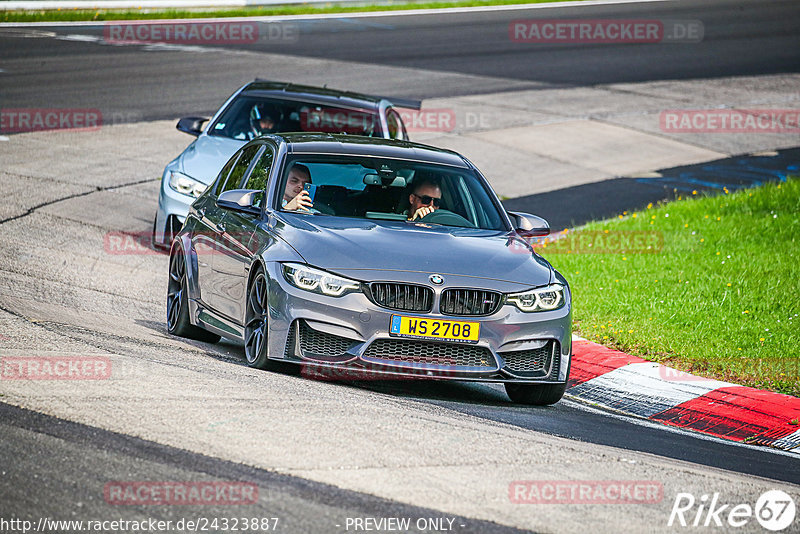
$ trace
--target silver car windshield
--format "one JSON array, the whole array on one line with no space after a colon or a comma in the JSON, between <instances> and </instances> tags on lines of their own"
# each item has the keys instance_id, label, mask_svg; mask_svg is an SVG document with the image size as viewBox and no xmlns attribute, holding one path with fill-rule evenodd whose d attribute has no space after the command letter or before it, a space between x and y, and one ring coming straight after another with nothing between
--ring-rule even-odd
<instances>
[{"instance_id":1,"label":"silver car windshield","mask_svg":"<svg viewBox=\"0 0 800 534\"><path fill-rule=\"evenodd\" d=\"M234 100L211 126L208 131L210 135L242 140L249 140L268 133L304 132L340 133L376 137L381 137L380 119L377 111L371 110L344 108L292 100L282 100L244 95Z\"/></svg>"},{"instance_id":2,"label":"silver car windshield","mask_svg":"<svg viewBox=\"0 0 800 534\"><path fill-rule=\"evenodd\" d=\"M490 193L479 178L471 169L411 161L353 156L298 156L288 159L282 173L280 204L277 208L287 211L355 218L378 219L492 230L506 230L505 223ZM311 200L312 206L300 202L298 195Z\"/></svg>"}]
</instances>

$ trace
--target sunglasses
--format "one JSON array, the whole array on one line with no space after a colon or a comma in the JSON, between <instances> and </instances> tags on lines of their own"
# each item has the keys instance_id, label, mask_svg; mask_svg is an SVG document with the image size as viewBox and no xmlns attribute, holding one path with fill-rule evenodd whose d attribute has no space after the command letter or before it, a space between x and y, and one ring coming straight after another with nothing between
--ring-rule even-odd
<instances>
[{"instance_id":1,"label":"sunglasses","mask_svg":"<svg viewBox=\"0 0 800 534\"><path fill-rule=\"evenodd\" d=\"M420 201L423 205L427 205L433 202L433 207L440 207L441 202L441 198L433 197L426 195L421 196L416 194L414 194Z\"/></svg>"}]
</instances>

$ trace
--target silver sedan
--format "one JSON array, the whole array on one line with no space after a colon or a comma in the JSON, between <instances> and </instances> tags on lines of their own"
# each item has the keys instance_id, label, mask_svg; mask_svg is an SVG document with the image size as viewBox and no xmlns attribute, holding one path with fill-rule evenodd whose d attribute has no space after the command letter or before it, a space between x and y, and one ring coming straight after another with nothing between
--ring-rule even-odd
<instances>
[{"instance_id":1,"label":"silver sedan","mask_svg":"<svg viewBox=\"0 0 800 534\"><path fill-rule=\"evenodd\" d=\"M228 161L213 184L194 203L171 248L167 308L168 330L172 334L214 342L222 336L243 342L248 364L259 369L300 368L334 378L354 377L440 379L503 383L513 401L530 404L553 404L563 396L569 372L571 352L571 293L566 279L532 248L529 238L549 234L547 223L534 215L506 212L482 175L470 162L455 152L408 142L339 135L285 134L260 137L246 144Z\"/></svg>"}]
</instances>

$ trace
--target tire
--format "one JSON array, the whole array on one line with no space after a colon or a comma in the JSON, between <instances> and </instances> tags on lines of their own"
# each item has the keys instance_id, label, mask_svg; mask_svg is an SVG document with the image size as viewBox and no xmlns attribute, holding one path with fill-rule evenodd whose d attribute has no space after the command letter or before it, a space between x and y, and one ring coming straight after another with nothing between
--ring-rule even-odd
<instances>
[{"instance_id":1,"label":"tire","mask_svg":"<svg viewBox=\"0 0 800 534\"><path fill-rule=\"evenodd\" d=\"M217 343L222 337L191 324L188 309L188 297L185 262L180 247L175 247L176 253L170 257L169 278L167 297L167 329L170 334L177 336L210 343Z\"/></svg>"},{"instance_id":2,"label":"tire","mask_svg":"<svg viewBox=\"0 0 800 534\"><path fill-rule=\"evenodd\" d=\"M272 360L268 358L269 309L267 283L266 276L263 269L260 265L256 270L248 289L247 294L244 337L245 341L245 355L248 366L258 369L296 374L298 370L297 366L287 362Z\"/></svg>"},{"instance_id":3,"label":"tire","mask_svg":"<svg viewBox=\"0 0 800 534\"><path fill-rule=\"evenodd\" d=\"M563 396L566 390L567 383L557 384L524 384L506 383L505 387L507 394L512 401L519 404L542 406L551 405L557 403Z\"/></svg>"}]
</instances>

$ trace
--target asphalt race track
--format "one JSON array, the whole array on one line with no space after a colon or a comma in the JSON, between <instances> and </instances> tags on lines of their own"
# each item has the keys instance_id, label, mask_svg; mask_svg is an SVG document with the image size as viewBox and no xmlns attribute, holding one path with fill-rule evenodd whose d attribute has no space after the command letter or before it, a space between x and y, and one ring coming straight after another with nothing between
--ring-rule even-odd
<instances>
[{"instance_id":1,"label":"asphalt race track","mask_svg":"<svg viewBox=\"0 0 800 534\"><path fill-rule=\"evenodd\" d=\"M597 532L674 532L666 526L677 493L718 494L725 503L754 503L763 491L782 488L800 502L800 455L729 442L633 420L567 399L553 407L532 409L511 404L500 387L476 384L371 382L340 384L248 369L240 346L227 341L212 345L169 337L164 326L167 256L140 247L120 252L109 244L113 232L149 237L162 167L185 147L190 137L173 130L177 116L212 112L235 88L257 76L397 96L430 99L524 91L585 88L600 84L786 75L800 72L800 8L796 2L725 1L713 0L444 14L297 19L298 41L212 46L108 45L101 26L0 27L0 108L101 108L107 127L91 132L37 132L7 135L0 143L0 356L95 355L111 363L109 381L0 381L0 518L171 520L223 517L279 518L277 532L358 532L348 518L411 517L425 527L409 531L493 532L583 532L590 523ZM528 46L508 40L509 21L541 17L700 20L705 36L699 44ZM104 498L104 487L116 481L209 481L245 481L258 486L258 501L252 505L119 506ZM510 484L520 480L649 480L663 486L663 498L649 504L516 504L509 499ZM556 195L509 200L527 205L569 199L569 183ZM636 207L619 205L619 195L609 195L590 216ZM603 199L589 184L572 192ZM572 209L566 222L589 217ZM754 519L742 532L761 531ZM796 163L797 150L781 153Z\"/></svg>"}]
</instances>

